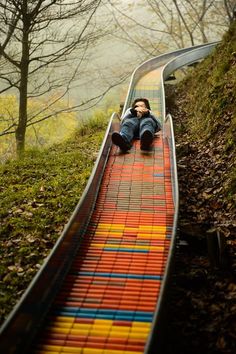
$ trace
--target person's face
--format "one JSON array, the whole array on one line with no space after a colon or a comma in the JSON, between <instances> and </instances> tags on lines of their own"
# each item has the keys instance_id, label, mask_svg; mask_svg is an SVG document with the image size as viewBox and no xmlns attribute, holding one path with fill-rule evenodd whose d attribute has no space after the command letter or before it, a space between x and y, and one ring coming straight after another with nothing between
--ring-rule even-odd
<instances>
[{"instance_id":1,"label":"person's face","mask_svg":"<svg viewBox=\"0 0 236 354\"><path fill-rule=\"evenodd\" d=\"M146 113L147 113L148 110L144 102L143 101L139 101L135 103L135 105L134 109L135 109L137 113L137 117L140 118Z\"/></svg>"},{"instance_id":2,"label":"person's face","mask_svg":"<svg viewBox=\"0 0 236 354\"><path fill-rule=\"evenodd\" d=\"M135 103L135 108L139 108L143 110L144 108L144 110L147 109L147 108L144 102L143 101L139 101Z\"/></svg>"}]
</instances>

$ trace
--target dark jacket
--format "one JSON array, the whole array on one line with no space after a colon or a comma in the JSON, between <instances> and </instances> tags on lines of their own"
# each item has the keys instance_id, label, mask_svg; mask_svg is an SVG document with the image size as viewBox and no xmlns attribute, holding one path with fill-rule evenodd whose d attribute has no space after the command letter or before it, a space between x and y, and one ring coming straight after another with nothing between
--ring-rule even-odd
<instances>
[{"instance_id":1,"label":"dark jacket","mask_svg":"<svg viewBox=\"0 0 236 354\"><path fill-rule=\"evenodd\" d=\"M160 121L149 109L148 112L145 114L140 119L144 118L148 118L148 117L153 119L157 124L157 131L161 130L162 126ZM137 117L137 111L135 110L136 109L131 108L127 109L123 117L122 116L122 121L126 120L124 119L130 118Z\"/></svg>"}]
</instances>

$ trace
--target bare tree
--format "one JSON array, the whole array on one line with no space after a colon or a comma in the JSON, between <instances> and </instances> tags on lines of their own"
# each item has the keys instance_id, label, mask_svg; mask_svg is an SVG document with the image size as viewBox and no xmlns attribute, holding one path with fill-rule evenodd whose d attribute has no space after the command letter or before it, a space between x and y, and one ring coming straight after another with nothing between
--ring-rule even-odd
<instances>
[{"instance_id":1,"label":"bare tree","mask_svg":"<svg viewBox=\"0 0 236 354\"><path fill-rule=\"evenodd\" d=\"M233 19L233 10L236 0L147 0L146 5L138 3L143 10L143 16L138 18L130 11L126 9L122 9L118 2L114 0L109 1L114 16L119 24L122 32L121 38L137 46L138 51L140 50L151 55L156 55L164 51L176 49L220 39Z\"/></svg>"},{"instance_id":2,"label":"bare tree","mask_svg":"<svg viewBox=\"0 0 236 354\"><path fill-rule=\"evenodd\" d=\"M227 18L230 23L235 20L236 14L236 0L224 0L225 11L226 13Z\"/></svg>"},{"instance_id":3,"label":"bare tree","mask_svg":"<svg viewBox=\"0 0 236 354\"><path fill-rule=\"evenodd\" d=\"M88 48L105 33L106 29L99 27L96 22L96 12L101 4L101 0L2 0L0 4L0 80L1 84L0 93L14 90L19 98L19 116L10 123L1 134L10 134L15 133L18 156L24 151L26 130L28 126L36 123L38 114L40 113L40 120L49 118L48 107L53 107L57 101L67 93L73 80L78 79L82 63L88 59L86 56ZM32 116L28 116L27 104L30 97L50 96L51 98L46 107L42 107L41 112L36 112ZM67 110L72 110L84 104L80 102L78 105L70 106ZM88 103L100 97L98 97L88 98ZM41 118L44 110L45 117ZM58 92L54 96L52 92Z\"/></svg>"}]
</instances>

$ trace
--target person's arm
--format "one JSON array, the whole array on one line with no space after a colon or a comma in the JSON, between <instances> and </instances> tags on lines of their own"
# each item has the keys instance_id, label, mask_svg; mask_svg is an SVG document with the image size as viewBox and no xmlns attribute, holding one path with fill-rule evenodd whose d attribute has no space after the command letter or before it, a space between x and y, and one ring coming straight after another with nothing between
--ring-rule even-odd
<instances>
[{"instance_id":1,"label":"person's arm","mask_svg":"<svg viewBox=\"0 0 236 354\"><path fill-rule=\"evenodd\" d=\"M149 112L149 116L157 122L158 127L157 131L161 130L162 129L162 125L160 119L159 121L159 117L158 119L150 110Z\"/></svg>"},{"instance_id":2,"label":"person's arm","mask_svg":"<svg viewBox=\"0 0 236 354\"><path fill-rule=\"evenodd\" d=\"M125 118L130 118L136 116L137 114L135 116L135 111L134 113L133 109L130 108L126 110L123 117L122 116L122 120L127 119Z\"/></svg>"}]
</instances>

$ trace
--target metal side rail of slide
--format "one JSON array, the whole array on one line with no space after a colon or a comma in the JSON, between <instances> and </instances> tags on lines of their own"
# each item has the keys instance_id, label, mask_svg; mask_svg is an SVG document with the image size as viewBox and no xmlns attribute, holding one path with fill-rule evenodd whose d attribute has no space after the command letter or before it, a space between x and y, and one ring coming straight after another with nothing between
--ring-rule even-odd
<instances>
[{"instance_id":1,"label":"metal side rail of slide","mask_svg":"<svg viewBox=\"0 0 236 354\"><path fill-rule=\"evenodd\" d=\"M199 60L210 53L216 43L171 52L150 60L138 67L132 76L124 111L136 97L145 97L149 99L153 112L163 121L163 128L155 137L152 151L141 152L139 139L135 141L129 153L124 154L111 144L111 133L117 125L115 113L111 118L99 155L85 191L69 222L46 261L15 308L2 327L0 333L0 353L5 354L35 353L40 354L78 353L83 354L119 354L162 353L164 346L164 325L165 293L168 281L175 239L178 210L178 189L173 129L171 117L165 113L164 80L173 72L179 68Z\"/></svg>"}]
</instances>

